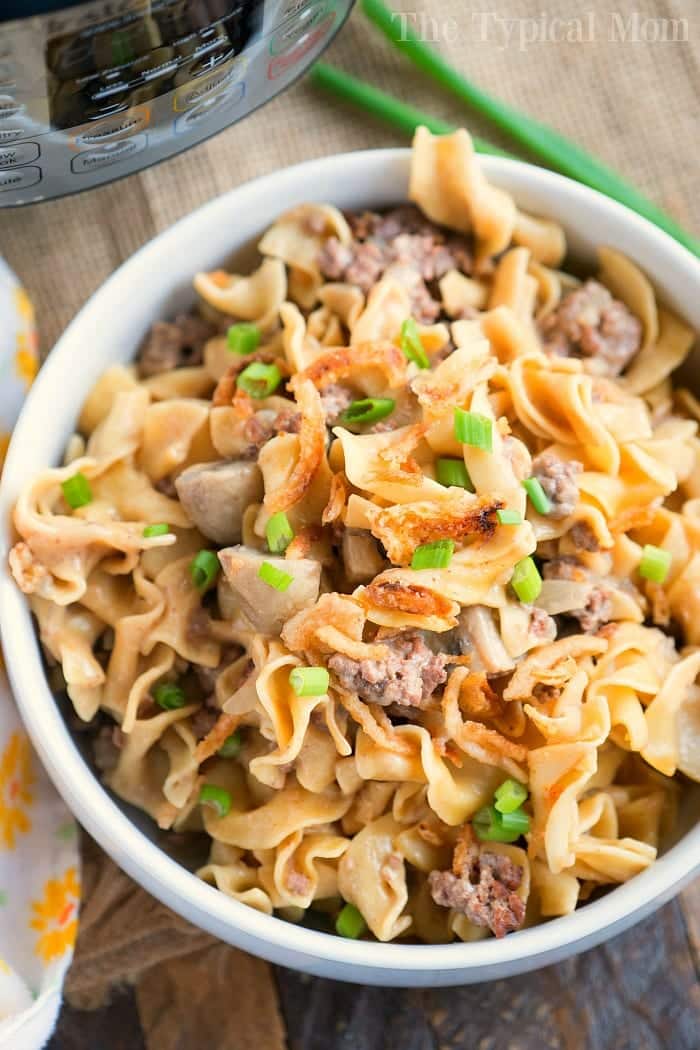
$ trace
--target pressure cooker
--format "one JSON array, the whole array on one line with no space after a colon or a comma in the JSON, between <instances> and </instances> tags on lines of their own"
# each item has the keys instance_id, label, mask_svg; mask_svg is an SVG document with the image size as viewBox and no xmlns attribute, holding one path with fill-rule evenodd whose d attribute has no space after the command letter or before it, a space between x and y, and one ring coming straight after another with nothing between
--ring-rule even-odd
<instances>
[{"instance_id":1,"label":"pressure cooker","mask_svg":"<svg viewBox=\"0 0 700 1050\"><path fill-rule=\"evenodd\" d=\"M281 92L315 60L342 25L355 0L99 0L77 3L66 0L5 0L0 3L0 207L42 201L94 187L142 169L193 146L234 123Z\"/></svg>"}]
</instances>

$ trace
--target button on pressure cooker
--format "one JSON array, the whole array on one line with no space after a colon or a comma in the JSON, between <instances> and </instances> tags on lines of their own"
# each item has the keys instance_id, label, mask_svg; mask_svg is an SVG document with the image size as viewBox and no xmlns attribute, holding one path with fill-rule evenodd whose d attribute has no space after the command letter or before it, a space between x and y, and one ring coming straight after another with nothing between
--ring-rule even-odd
<instances>
[{"instance_id":1,"label":"button on pressure cooker","mask_svg":"<svg viewBox=\"0 0 700 1050\"><path fill-rule=\"evenodd\" d=\"M140 134L127 139L123 139L80 153L71 160L71 170L75 173L83 174L101 168L125 161L146 148L148 138L146 134Z\"/></svg>"},{"instance_id":2,"label":"button on pressure cooker","mask_svg":"<svg viewBox=\"0 0 700 1050\"><path fill-rule=\"evenodd\" d=\"M0 123L0 146L16 141L22 138L26 135L26 129L19 127L3 127Z\"/></svg>"},{"instance_id":3,"label":"button on pressure cooker","mask_svg":"<svg viewBox=\"0 0 700 1050\"><path fill-rule=\"evenodd\" d=\"M11 95L0 95L0 121L19 115L24 111L25 106L17 102Z\"/></svg>"},{"instance_id":4,"label":"button on pressure cooker","mask_svg":"<svg viewBox=\"0 0 700 1050\"><path fill-rule=\"evenodd\" d=\"M0 143L0 169L16 167L30 163L38 159L40 152L40 148L37 143L29 142L25 142L15 145L5 146Z\"/></svg>"},{"instance_id":5,"label":"button on pressure cooker","mask_svg":"<svg viewBox=\"0 0 700 1050\"><path fill-rule=\"evenodd\" d=\"M40 182L42 177L41 169L37 166L29 166L27 167L5 170L0 170L0 193L7 191L23 189L34 185Z\"/></svg>"}]
</instances>

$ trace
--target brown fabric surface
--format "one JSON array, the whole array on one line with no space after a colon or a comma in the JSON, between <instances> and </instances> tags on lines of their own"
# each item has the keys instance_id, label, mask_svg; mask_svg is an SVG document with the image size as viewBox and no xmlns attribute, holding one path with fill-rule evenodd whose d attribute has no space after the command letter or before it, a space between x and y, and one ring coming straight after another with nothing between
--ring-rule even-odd
<instances>
[{"instance_id":1,"label":"brown fabric surface","mask_svg":"<svg viewBox=\"0 0 700 1050\"><path fill-rule=\"evenodd\" d=\"M211 936L197 929L179 917L139 887L111 861L84 832L81 841L83 895L77 948L74 961L67 978L65 992L72 1005L85 1009L96 1008L103 1004L113 984L123 981L136 981L143 972L167 959L175 959L186 954L205 949L217 943Z\"/></svg>"},{"instance_id":2,"label":"brown fabric surface","mask_svg":"<svg viewBox=\"0 0 700 1050\"><path fill-rule=\"evenodd\" d=\"M74 961L65 981L65 997L72 1006L86 1011L103 1007L116 987L127 982L135 985L140 1022L147 1050L192 1050L195 1046L239 1050L285 1050L285 1033L270 965L228 946L190 924L135 885L84 832L82 836L83 894L79 932ZM235 1015L235 1036L229 1033Z\"/></svg>"},{"instance_id":3,"label":"brown fabric surface","mask_svg":"<svg viewBox=\"0 0 700 1050\"><path fill-rule=\"evenodd\" d=\"M594 14L594 39L576 44L542 39L520 48L517 33L534 32L534 22L516 24L506 45L504 25L491 20L485 33L477 13L493 5L472 5L459 0L399 0L396 10L423 12L450 23L440 49L480 85L570 136L632 181L697 234L700 229L697 132L700 67L700 19L694 0L591 0L583 7ZM339 151L404 144L405 138L362 114L333 103L302 82L250 119L178 158L123 181L76 197L19 211L0 211L0 252L21 277L35 300L44 349L49 348L78 309L119 263L160 230L211 197L253 177L302 160ZM284 1037L269 967L215 942L137 888L86 837L83 909L76 958L65 989L71 1003L84 1006L99 1006L112 982L139 979L139 1005L150 1048L219 1045L205 1038L229 1003L228 988L236 988L237 1047L283 1047ZM394 51L357 10L326 56L329 60L420 107L508 147L509 142L434 85ZM687 19L690 40L685 43L621 42L613 38L614 12L621 17ZM498 13L511 19L549 18L571 19L581 14L580 0L509 0ZM211 996L193 990L192 973L206 969Z\"/></svg>"}]
</instances>

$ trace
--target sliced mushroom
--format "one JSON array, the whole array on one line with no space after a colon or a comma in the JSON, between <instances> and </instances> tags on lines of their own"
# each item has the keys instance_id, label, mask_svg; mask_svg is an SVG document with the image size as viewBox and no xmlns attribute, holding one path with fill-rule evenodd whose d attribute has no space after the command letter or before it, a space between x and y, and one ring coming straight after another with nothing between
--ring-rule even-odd
<instances>
[{"instance_id":1,"label":"sliced mushroom","mask_svg":"<svg viewBox=\"0 0 700 1050\"><path fill-rule=\"evenodd\" d=\"M473 653L474 657L471 669L477 671L484 671L488 674L500 674L513 669L514 663L504 646L490 610L486 606L476 605L462 609L459 619L459 624L456 630L460 648L463 653Z\"/></svg>"},{"instance_id":2,"label":"sliced mushroom","mask_svg":"<svg viewBox=\"0 0 700 1050\"><path fill-rule=\"evenodd\" d=\"M347 529L343 532L342 543L342 555L347 578L350 583L361 583L372 579L382 571L385 565L376 541L370 533L360 530Z\"/></svg>"},{"instance_id":3,"label":"sliced mushroom","mask_svg":"<svg viewBox=\"0 0 700 1050\"><path fill-rule=\"evenodd\" d=\"M219 551L219 558L227 580L240 604L240 608L255 629L262 633L272 635L279 634L286 621L299 611L312 605L318 599L321 576L321 563L310 559L289 559L272 556L244 546L235 546ZM285 590L279 590L260 578L259 571L264 561L293 578Z\"/></svg>"},{"instance_id":4,"label":"sliced mushroom","mask_svg":"<svg viewBox=\"0 0 700 1050\"><path fill-rule=\"evenodd\" d=\"M192 466L180 474L175 483L178 496L187 513L202 534L220 544L232 544L240 541L242 534L242 520L245 509L251 504L261 502L264 492L262 475L256 463L248 461L218 461Z\"/></svg>"}]
</instances>

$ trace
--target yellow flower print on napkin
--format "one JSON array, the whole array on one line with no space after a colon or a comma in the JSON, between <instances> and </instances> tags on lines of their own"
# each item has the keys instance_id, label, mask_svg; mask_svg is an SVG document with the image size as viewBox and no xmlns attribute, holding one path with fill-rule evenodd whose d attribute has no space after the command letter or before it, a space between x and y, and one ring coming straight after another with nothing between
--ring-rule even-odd
<instances>
[{"instance_id":1,"label":"yellow flower print on napkin","mask_svg":"<svg viewBox=\"0 0 700 1050\"><path fill-rule=\"evenodd\" d=\"M24 325L17 334L16 341L16 350L14 358L15 372L29 387L36 376L39 366L37 336L34 321L34 311L31 301L24 288L18 287L14 293L14 300L17 313Z\"/></svg>"},{"instance_id":2,"label":"yellow flower print on napkin","mask_svg":"<svg viewBox=\"0 0 700 1050\"><path fill-rule=\"evenodd\" d=\"M42 900L32 902L33 917L30 922L31 928L40 932L34 951L47 963L60 956L74 944L77 932L77 919L80 888L75 867L68 867L62 878L46 880Z\"/></svg>"},{"instance_id":3,"label":"yellow flower print on napkin","mask_svg":"<svg viewBox=\"0 0 700 1050\"><path fill-rule=\"evenodd\" d=\"M30 789L34 782L34 777L31 766L31 755L29 741L25 735L17 731L11 735L0 761L0 843L6 848L15 849L15 835L28 832L31 828L31 822L25 809L34 801Z\"/></svg>"},{"instance_id":4,"label":"yellow flower print on napkin","mask_svg":"<svg viewBox=\"0 0 700 1050\"><path fill-rule=\"evenodd\" d=\"M1 474L7 451L10 441L10 434L0 430L0 474Z\"/></svg>"},{"instance_id":5,"label":"yellow flower print on napkin","mask_svg":"<svg viewBox=\"0 0 700 1050\"><path fill-rule=\"evenodd\" d=\"M14 359L16 374L26 383L27 387L30 387L36 376L38 369L38 362L36 357L27 347L27 341L24 333L20 333L17 338L17 348Z\"/></svg>"}]
</instances>

